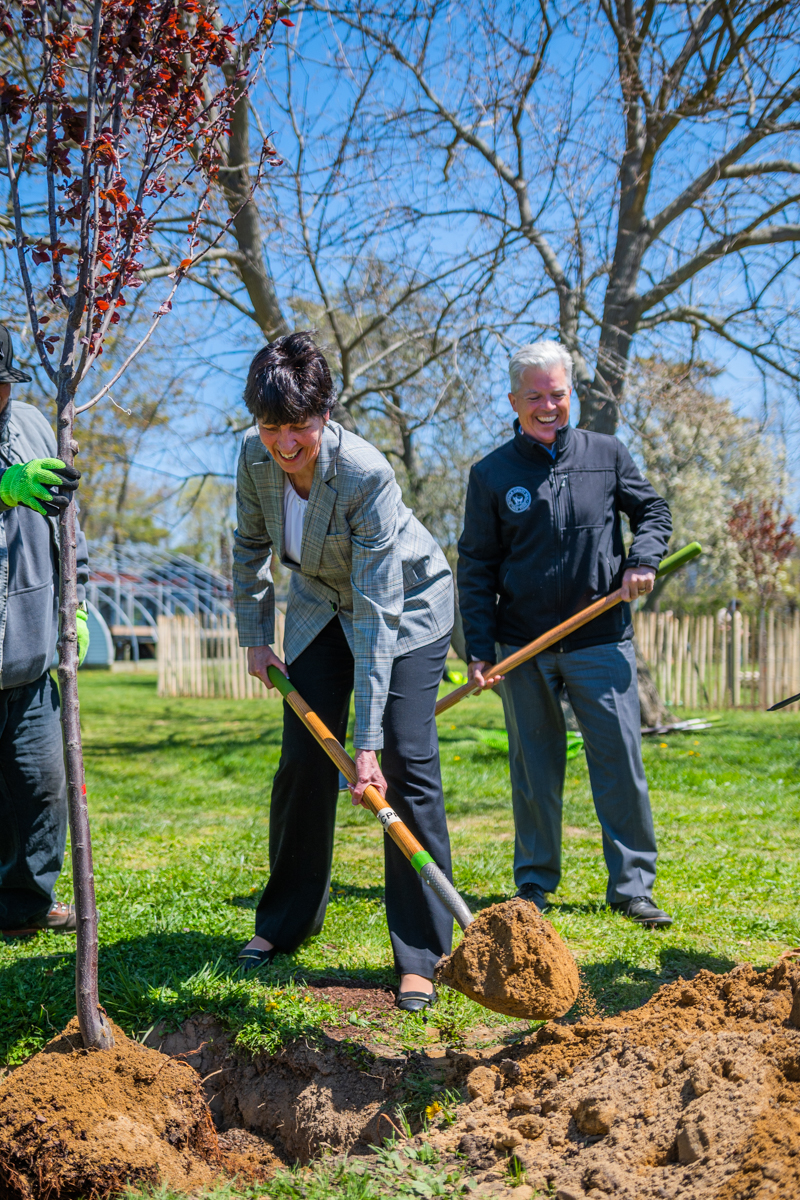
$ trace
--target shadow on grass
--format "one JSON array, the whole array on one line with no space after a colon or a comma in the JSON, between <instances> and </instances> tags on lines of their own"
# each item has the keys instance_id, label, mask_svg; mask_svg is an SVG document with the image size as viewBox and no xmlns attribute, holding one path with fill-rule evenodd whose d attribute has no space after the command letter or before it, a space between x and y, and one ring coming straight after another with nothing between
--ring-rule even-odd
<instances>
[{"instance_id":1,"label":"shadow on grass","mask_svg":"<svg viewBox=\"0 0 800 1200\"><path fill-rule=\"evenodd\" d=\"M556 902L552 904L547 915L554 915L559 914L568 915L572 914L591 915L595 916L606 912L608 907L604 901L596 900L581 903L561 902Z\"/></svg>"},{"instance_id":2,"label":"shadow on grass","mask_svg":"<svg viewBox=\"0 0 800 1200\"><path fill-rule=\"evenodd\" d=\"M75 1013L75 963L74 938L70 949L59 952L36 948L37 939L31 939L24 948L30 952L0 968L0 1061L15 1064L23 1060L60 1032Z\"/></svg>"},{"instance_id":3,"label":"shadow on grass","mask_svg":"<svg viewBox=\"0 0 800 1200\"><path fill-rule=\"evenodd\" d=\"M383 884L379 884L363 886L348 884L333 880L330 885L330 900L347 899L366 899L384 901L385 891Z\"/></svg>"},{"instance_id":4,"label":"shadow on grass","mask_svg":"<svg viewBox=\"0 0 800 1200\"><path fill-rule=\"evenodd\" d=\"M175 931L149 933L101 947L99 967L100 998L111 1018L127 1032L137 1037L161 1021L168 1030L199 1014L208 1013L236 1026L251 1013L258 1014L262 1003L260 987L284 987L289 984L354 988L383 988L396 982L391 970L371 968L340 970L327 966L317 969L299 965L294 955L277 955L273 963L244 977L235 959L242 940L227 936ZM75 947L61 953L36 953L31 945L32 954L0 967L0 1056L5 1062L20 1063L61 1031L75 1013Z\"/></svg>"},{"instance_id":5,"label":"shadow on grass","mask_svg":"<svg viewBox=\"0 0 800 1200\"><path fill-rule=\"evenodd\" d=\"M483 909L495 904L502 903L513 897L513 893L506 892L481 895L474 893L462 888L459 891L471 910L476 913Z\"/></svg>"},{"instance_id":6,"label":"shadow on grass","mask_svg":"<svg viewBox=\"0 0 800 1200\"><path fill-rule=\"evenodd\" d=\"M732 959L672 946L662 948L658 953L659 968L642 967L628 960L619 958L581 964L581 973L603 1014L611 1015L623 1010L640 1007L661 987L680 978L691 979L701 970L709 970L718 974L728 973L736 963ZM577 1015L580 1001L569 1015Z\"/></svg>"},{"instance_id":7,"label":"shadow on grass","mask_svg":"<svg viewBox=\"0 0 800 1200\"><path fill-rule=\"evenodd\" d=\"M266 745L277 752L280 748L282 737L281 730L263 729L255 735L244 732L238 736L232 736L227 731L224 737L212 732L205 736L198 734L196 726L192 726L192 734L181 730L159 738L150 738L133 741L114 740L91 743L91 755L100 762L130 757L135 759L144 755L149 756L179 749L187 751L205 751L210 761L222 760L232 756L240 756L244 749L257 747L261 752ZM182 723L173 718L170 723ZM191 722L182 722L188 726Z\"/></svg>"},{"instance_id":8,"label":"shadow on grass","mask_svg":"<svg viewBox=\"0 0 800 1200\"><path fill-rule=\"evenodd\" d=\"M242 1005L242 985L259 984L268 987L280 987L288 984L361 988L385 986L393 980L391 971L366 967L339 971L329 966L313 968L298 963L295 955L278 953L272 962L244 976L237 962L237 955L242 945L241 939L226 936L178 932L154 932L115 943L101 953L100 993L112 1017L127 1028L141 1030L158 1021L165 1021L173 1027L202 1012L212 1013L223 1019L238 1012Z\"/></svg>"}]
</instances>

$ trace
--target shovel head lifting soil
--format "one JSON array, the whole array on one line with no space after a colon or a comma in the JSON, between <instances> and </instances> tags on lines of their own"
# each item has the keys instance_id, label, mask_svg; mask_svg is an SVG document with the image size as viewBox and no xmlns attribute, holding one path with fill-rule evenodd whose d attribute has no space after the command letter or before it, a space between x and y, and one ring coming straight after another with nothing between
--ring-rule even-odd
<instances>
[{"instance_id":1,"label":"shovel head lifting soil","mask_svg":"<svg viewBox=\"0 0 800 1200\"><path fill-rule=\"evenodd\" d=\"M563 1016L577 999L580 983L577 966L573 957L553 927L531 902L516 898L484 909L473 922L456 950L437 965L436 980L454 988L487 1008L513 1017L545 1020Z\"/></svg>"},{"instance_id":2,"label":"shovel head lifting soil","mask_svg":"<svg viewBox=\"0 0 800 1200\"><path fill-rule=\"evenodd\" d=\"M465 934L457 950L440 963L437 978L487 1008L516 1017L547 1019L564 1015L577 997L579 984L576 962L549 922L543 919L534 905L517 899L493 906L474 918L462 897L379 792L372 785L364 790L364 804L376 817L426 883L436 892ZM352 786L357 778L354 762L323 722L308 706L291 683L276 667L268 668L269 679Z\"/></svg>"}]
</instances>

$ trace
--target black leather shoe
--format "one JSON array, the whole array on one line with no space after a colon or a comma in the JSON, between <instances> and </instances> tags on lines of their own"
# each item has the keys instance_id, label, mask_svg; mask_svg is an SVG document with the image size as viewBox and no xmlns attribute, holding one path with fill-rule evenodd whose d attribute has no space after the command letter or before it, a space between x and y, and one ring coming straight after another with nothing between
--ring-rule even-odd
<instances>
[{"instance_id":1,"label":"black leather shoe","mask_svg":"<svg viewBox=\"0 0 800 1200\"><path fill-rule=\"evenodd\" d=\"M532 903L543 913L550 907L543 892L537 885L530 883L525 883L519 887L516 893L516 897Z\"/></svg>"},{"instance_id":2,"label":"black leather shoe","mask_svg":"<svg viewBox=\"0 0 800 1200\"><path fill-rule=\"evenodd\" d=\"M244 973L252 972L263 965L271 964L278 950L274 947L268 950L261 950L254 947L245 946L239 953L237 957L237 962Z\"/></svg>"},{"instance_id":3,"label":"black leather shoe","mask_svg":"<svg viewBox=\"0 0 800 1200\"><path fill-rule=\"evenodd\" d=\"M611 908L638 924L650 928L666 928L672 924L673 918L654 904L649 897L637 897L630 900L612 904Z\"/></svg>"},{"instance_id":4,"label":"black leather shoe","mask_svg":"<svg viewBox=\"0 0 800 1200\"><path fill-rule=\"evenodd\" d=\"M414 991L398 992L395 1001L395 1007L407 1012L417 1013L425 1011L436 1004L438 998L435 988L429 993Z\"/></svg>"}]
</instances>

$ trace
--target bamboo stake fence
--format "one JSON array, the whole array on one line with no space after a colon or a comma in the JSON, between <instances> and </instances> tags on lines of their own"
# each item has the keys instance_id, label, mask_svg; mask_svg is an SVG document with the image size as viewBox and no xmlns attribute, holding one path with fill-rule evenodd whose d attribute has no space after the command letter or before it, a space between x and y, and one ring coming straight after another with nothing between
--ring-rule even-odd
<instances>
[{"instance_id":1,"label":"bamboo stake fence","mask_svg":"<svg viewBox=\"0 0 800 1200\"><path fill-rule=\"evenodd\" d=\"M636 637L662 698L673 709L765 708L786 696L800 692L800 611L790 615L767 612L761 619L738 611L731 615L726 609L714 615L677 615L670 611L655 613L638 612L634 616ZM158 694L164 696L218 697L236 699L266 698L279 699L279 694L247 673L246 650L239 647L234 614L225 614L206 624L194 617L158 617ZM283 654L284 613L276 611L276 653Z\"/></svg>"},{"instance_id":2,"label":"bamboo stake fence","mask_svg":"<svg viewBox=\"0 0 800 1200\"><path fill-rule=\"evenodd\" d=\"M260 680L247 673L246 649L239 646L235 620L232 612L211 618L205 623L192 616L159 616L158 621L158 695L248 699L261 698L280 699L280 693L274 688L267 689ZM276 640L273 647L281 658L283 653L284 614L278 609L276 613Z\"/></svg>"},{"instance_id":3,"label":"bamboo stake fence","mask_svg":"<svg viewBox=\"0 0 800 1200\"><path fill-rule=\"evenodd\" d=\"M800 612L779 615L770 610L759 618L745 613L723 610L714 615L682 616L669 611L656 613L637 612L634 616L636 638L664 701L671 707L685 707L690 709L765 708L786 696L800 692Z\"/></svg>"}]
</instances>

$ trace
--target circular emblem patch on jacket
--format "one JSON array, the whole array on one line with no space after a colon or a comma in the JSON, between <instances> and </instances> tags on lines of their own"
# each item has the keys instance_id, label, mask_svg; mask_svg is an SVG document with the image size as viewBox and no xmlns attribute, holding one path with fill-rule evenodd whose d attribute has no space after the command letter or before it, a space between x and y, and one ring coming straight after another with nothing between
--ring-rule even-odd
<instances>
[{"instance_id":1,"label":"circular emblem patch on jacket","mask_svg":"<svg viewBox=\"0 0 800 1200\"><path fill-rule=\"evenodd\" d=\"M527 510L531 504L531 496L528 490L521 486L514 486L506 493L506 502L511 512L516 513L521 513Z\"/></svg>"}]
</instances>

